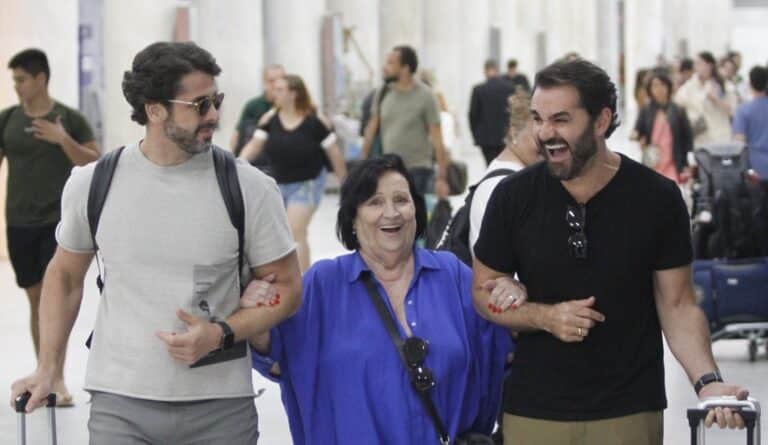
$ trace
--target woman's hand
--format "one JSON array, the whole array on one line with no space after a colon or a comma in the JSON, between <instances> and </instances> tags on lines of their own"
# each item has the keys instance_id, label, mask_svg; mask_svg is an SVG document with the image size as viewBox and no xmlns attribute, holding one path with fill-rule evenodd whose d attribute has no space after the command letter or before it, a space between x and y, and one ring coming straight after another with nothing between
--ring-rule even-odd
<instances>
[{"instance_id":1,"label":"woman's hand","mask_svg":"<svg viewBox=\"0 0 768 445\"><path fill-rule=\"evenodd\" d=\"M270 274L260 280L252 280L246 288L240 300L240 306L244 308L248 308L270 306L277 306L280 302L280 295L272 284L276 278L274 274Z\"/></svg>"},{"instance_id":2,"label":"woman's hand","mask_svg":"<svg viewBox=\"0 0 768 445\"><path fill-rule=\"evenodd\" d=\"M524 285L511 277L503 276L495 279L486 281L484 285L485 289L490 292L488 307L493 313L502 313L510 309L514 310L525 302L527 298L527 291Z\"/></svg>"}]
</instances>

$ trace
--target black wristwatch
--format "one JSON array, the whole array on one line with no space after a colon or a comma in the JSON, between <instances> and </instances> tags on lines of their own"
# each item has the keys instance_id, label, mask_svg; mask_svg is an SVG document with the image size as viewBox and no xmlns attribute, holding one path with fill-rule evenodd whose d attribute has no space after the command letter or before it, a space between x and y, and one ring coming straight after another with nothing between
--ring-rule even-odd
<instances>
[{"instance_id":1,"label":"black wristwatch","mask_svg":"<svg viewBox=\"0 0 768 445\"><path fill-rule=\"evenodd\" d=\"M220 321L215 322L222 328L222 334L219 346L219 350L226 350L231 349L234 344L234 334L230 326L226 322Z\"/></svg>"},{"instance_id":2,"label":"black wristwatch","mask_svg":"<svg viewBox=\"0 0 768 445\"><path fill-rule=\"evenodd\" d=\"M695 382L694 387L695 391L698 396L703 387L710 383L717 382L724 382L724 381L719 371L716 371L702 375L699 380Z\"/></svg>"}]
</instances>

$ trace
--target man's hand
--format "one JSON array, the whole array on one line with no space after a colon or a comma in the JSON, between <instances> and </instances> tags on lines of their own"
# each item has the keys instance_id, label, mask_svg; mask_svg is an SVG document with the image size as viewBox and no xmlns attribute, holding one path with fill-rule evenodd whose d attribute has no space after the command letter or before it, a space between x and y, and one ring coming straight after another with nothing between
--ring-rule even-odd
<instances>
[{"instance_id":1,"label":"man's hand","mask_svg":"<svg viewBox=\"0 0 768 445\"><path fill-rule=\"evenodd\" d=\"M246 288L240 300L240 306L244 308L270 306L277 306L280 302L280 295L277 290L273 285L276 278L275 274L270 274L261 280L252 280Z\"/></svg>"},{"instance_id":2,"label":"man's hand","mask_svg":"<svg viewBox=\"0 0 768 445\"><path fill-rule=\"evenodd\" d=\"M491 312L498 313L502 313L510 309L515 311L527 298L527 294L525 286L517 280L507 276L503 276L498 278L486 281L483 286L490 293L488 307Z\"/></svg>"},{"instance_id":3,"label":"man's hand","mask_svg":"<svg viewBox=\"0 0 768 445\"><path fill-rule=\"evenodd\" d=\"M13 383L11 387L11 405L15 406L15 399L26 392L30 392L31 396L26 406L26 413L31 413L38 407L46 405L47 396L52 392L54 377L54 372L44 372L39 369L32 374Z\"/></svg>"},{"instance_id":4,"label":"man's hand","mask_svg":"<svg viewBox=\"0 0 768 445\"><path fill-rule=\"evenodd\" d=\"M179 334L171 332L166 332L158 331L155 335L159 338L166 344L168 351L171 357L188 365L193 364L212 351L218 349L221 337L223 333L221 327L204 319L196 317L179 309L177 315L187 326L187 332Z\"/></svg>"},{"instance_id":5,"label":"man's hand","mask_svg":"<svg viewBox=\"0 0 768 445\"><path fill-rule=\"evenodd\" d=\"M569 301L556 304L548 308L548 312L545 323L545 329L560 340L566 342L581 342L589 334L589 330L595 326L596 322L601 322L605 321L604 315L590 308L595 304L595 297L590 297L585 299Z\"/></svg>"},{"instance_id":6,"label":"man's hand","mask_svg":"<svg viewBox=\"0 0 768 445\"><path fill-rule=\"evenodd\" d=\"M727 407L718 407L709 411L708 415L705 419L705 426L710 427L716 422L721 429L727 427L731 429L737 428L742 429L746 427L741 416ZM712 382L703 387L699 393L699 398L702 400L712 397L735 396L737 400L745 400L749 395L749 391L736 385L731 385L719 382Z\"/></svg>"},{"instance_id":7,"label":"man's hand","mask_svg":"<svg viewBox=\"0 0 768 445\"><path fill-rule=\"evenodd\" d=\"M47 120L40 118L35 119L31 122L34 129L34 137L57 145L63 145L64 142L69 136L62 124L61 120L61 116L57 116L55 122L51 122Z\"/></svg>"}]
</instances>

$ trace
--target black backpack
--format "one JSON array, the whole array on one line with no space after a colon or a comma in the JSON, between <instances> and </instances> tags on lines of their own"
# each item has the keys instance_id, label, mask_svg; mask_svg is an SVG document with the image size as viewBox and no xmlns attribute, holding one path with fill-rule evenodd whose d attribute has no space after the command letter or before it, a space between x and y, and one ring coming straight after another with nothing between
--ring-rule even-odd
<instances>
[{"instance_id":1,"label":"black backpack","mask_svg":"<svg viewBox=\"0 0 768 445\"><path fill-rule=\"evenodd\" d=\"M243 198L238 178L234 156L229 152L214 146L212 149L214 167L220 191L226 207L230 221L236 230L238 238L238 271L242 272L244 264L244 231L245 219ZM87 212L90 231L95 249L98 250L96 235L102 210L107 198L111 183L119 158L125 147L121 147L102 157L96 164L90 186L87 204ZM97 285L102 293L104 283L100 271L97 280ZM241 291L245 287L241 279Z\"/></svg>"},{"instance_id":2,"label":"black backpack","mask_svg":"<svg viewBox=\"0 0 768 445\"><path fill-rule=\"evenodd\" d=\"M694 214L707 209L712 213L712 223L707 225L695 224L693 236L696 258L726 258L735 259L760 256L764 247L760 245L760 231L764 229L759 213L760 203L755 201L745 177L745 173L750 167L748 149L742 144L719 144L697 150L695 154L698 170L694 204Z\"/></svg>"},{"instance_id":3,"label":"black backpack","mask_svg":"<svg viewBox=\"0 0 768 445\"><path fill-rule=\"evenodd\" d=\"M236 230L238 239L238 271L242 274L244 263L244 228L245 222L244 203L236 168L235 157L229 152L214 146L212 150L214 167L219 188L229 216L230 221ZM110 187L119 158L125 147L123 146L111 152L100 158L95 167L90 186L87 204L87 214L90 231L94 247L98 251L96 236L100 218ZM97 253L96 257L98 269L97 284L101 294L103 291L104 281ZM245 281L240 279L241 294L245 286ZM90 347L92 332L85 344Z\"/></svg>"},{"instance_id":4,"label":"black backpack","mask_svg":"<svg viewBox=\"0 0 768 445\"><path fill-rule=\"evenodd\" d=\"M484 181L491 178L499 176L507 176L516 172L511 169L498 169L490 172L478 182L470 187L463 206L456 212L449 222L445 229L439 242L437 243L436 250L444 250L453 252L460 260L471 267L472 263L471 245L469 247L470 215L471 205L476 188Z\"/></svg>"},{"instance_id":5,"label":"black backpack","mask_svg":"<svg viewBox=\"0 0 768 445\"><path fill-rule=\"evenodd\" d=\"M10 119L12 114L19 105L13 105L7 109L6 114L3 120L0 124L0 148L4 149L8 148L4 146L3 137L5 129Z\"/></svg>"}]
</instances>

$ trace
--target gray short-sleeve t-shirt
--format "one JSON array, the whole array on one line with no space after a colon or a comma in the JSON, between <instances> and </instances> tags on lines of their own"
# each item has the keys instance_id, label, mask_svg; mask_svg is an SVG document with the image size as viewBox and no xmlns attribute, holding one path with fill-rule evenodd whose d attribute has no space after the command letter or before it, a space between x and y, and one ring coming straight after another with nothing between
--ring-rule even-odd
<instances>
[{"instance_id":1,"label":"gray short-sleeve t-shirt","mask_svg":"<svg viewBox=\"0 0 768 445\"><path fill-rule=\"evenodd\" d=\"M253 392L249 357L192 369L170 357L163 342L154 335L156 331L183 332L187 329L175 312L180 309L199 317L225 319L238 309L239 293L237 233L230 221L216 179L211 152L202 153L179 165L162 167L150 162L136 144L126 147L119 161L101 217L96 238L103 263L105 286L98 312L87 370L85 388L145 399L172 401L251 396ZM238 160L237 169L245 204L245 257L251 268L270 263L292 252L295 247L287 223L281 197L274 181L246 163ZM87 217L87 198L95 163L74 169L64 189L62 200L62 216L56 235L60 247L73 252L94 252Z\"/></svg>"},{"instance_id":2,"label":"gray short-sleeve t-shirt","mask_svg":"<svg viewBox=\"0 0 768 445\"><path fill-rule=\"evenodd\" d=\"M435 95L426 85L417 81L412 89L408 91L399 91L390 85L381 103L380 130L382 138L383 152L396 154L400 156L408 168L421 167L433 167L434 148L430 140L430 127L440 123L439 109ZM380 88L372 104L372 115L378 116Z\"/></svg>"}]
</instances>

